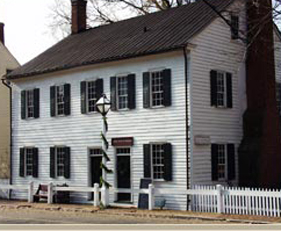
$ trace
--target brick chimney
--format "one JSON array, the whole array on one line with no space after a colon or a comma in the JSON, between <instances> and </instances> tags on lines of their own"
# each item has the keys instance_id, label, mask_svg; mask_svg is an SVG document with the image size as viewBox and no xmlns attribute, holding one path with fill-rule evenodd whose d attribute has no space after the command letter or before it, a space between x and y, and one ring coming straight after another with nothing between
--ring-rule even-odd
<instances>
[{"instance_id":1,"label":"brick chimney","mask_svg":"<svg viewBox=\"0 0 281 231\"><path fill-rule=\"evenodd\" d=\"M4 23L1 23L0 21L0 42L4 43L2 44L5 45L4 34Z\"/></svg>"},{"instance_id":2,"label":"brick chimney","mask_svg":"<svg viewBox=\"0 0 281 231\"><path fill-rule=\"evenodd\" d=\"M239 148L239 185L245 187L254 187L281 188L281 146L280 123L277 108L275 84L275 72L274 49L272 9L272 5L271 0L247 0L248 43L246 66L247 103L248 107L244 115L244 136L241 144Z\"/></svg>"},{"instance_id":3,"label":"brick chimney","mask_svg":"<svg viewBox=\"0 0 281 231\"><path fill-rule=\"evenodd\" d=\"M71 0L72 8L72 34L76 34L78 33L86 30L86 17L87 19L86 12L87 0Z\"/></svg>"}]
</instances>

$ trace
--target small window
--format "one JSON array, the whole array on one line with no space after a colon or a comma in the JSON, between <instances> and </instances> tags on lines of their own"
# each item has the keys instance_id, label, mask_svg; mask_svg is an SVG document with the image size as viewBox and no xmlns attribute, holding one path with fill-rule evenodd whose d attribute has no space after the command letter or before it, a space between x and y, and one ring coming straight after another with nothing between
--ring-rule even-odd
<instances>
[{"instance_id":1,"label":"small window","mask_svg":"<svg viewBox=\"0 0 281 231\"><path fill-rule=\"evenodd\" d=\"M21 148L20 151L20 175L21 177L30 176L37 177L38 163L38 150L37 148L33 148L27 147L25 148Z\"/></svg>"},{"instance_id":2,"label":"small window","mask_svg":"<svg viewBox=\"0 0 281 231\"><path fill-rule=\"evenodd\" d=\"M64 115L64 109L65 105L64 98L64 86L57 86L56 89L56 93L58 94L56 94L57 112L56 114L59 115Z\"/></svg>"},{"instance_id":3,"label":"small window","mask_svg":"<svg viewBox=\"0 0 281 231\"><path fill-rule=\"evenodd\" d=\"M27 106L27 117L34 117L34 95L33 90L28 90L30 91L26 91L27 102L25 103L27 103L26 108Z\"/></svg>"},{"instance_id":4,"label":"small window","mask_svg":"<svg viewBox=\"0 0 281 231\"><path fill-rule=\"evenodd\" d=\"M217 168L218 174L218 180L224 180L226 179L227 167L226 162L227 164L226 158L227 160L226 151L226 146L224 145L218 145L218 158L217 156L218 160Z\"/></svg>"},{"instance_id":5,"label":"small window","mask_svg":"<svg viewBox=\"0 0 281 231\"><path fill-rule=\"evenodd\" d=\"M164 95L163 84L163 72L161 71L157 71L159 72L151 72L151 80L150 78L151 84L151 103L152 107L162 106L163 104Z\"/></svg>"},{"instance_id":6,"label":"small window","mask_svg":"<svg viewBox=\"0 0 281 231\"><path fill-rule=\"evenodd\" d=\"M227 98L226 91L227 91L226 86L226 77L225 73L221 72L217 72L217 106L226 107L226 96Z\"/></svg>"},{"instance_id":7,"label":"small window","mask_svg":"<svg viewBox=\"0 0 281 231\"><path fill-rule=\"evenodd\" d=\"M280 117L281 117L281 83L276 83L276 94L277 106Z\"/></svg>"},{"instance_id":8,"label":"small window","mask_svg":"<svg viewBox=\"0 0 281 231\"><path fill-rule=\"evenodd\" d=\"M100 148L91 148L90 151L90 156L102 156L102 149Z\"/></svg>"},{"instance_id":9,"label":"small window","mask_svg":"<svg viewBox=\"0 0 281 231\"><path fill-rule=\"evenodd\" d=\"M57 174L58 178L60 176L64 176L64 172L65 158L65 149L63 148L57 148L56 151L57 151L56 155L57 159L56 163L57 163Z\"/></svg>"},{"instance_id":10,"label":"small window","mask_svg":"<svg viewBox=\"0 0 281 231\"><path fill-rule=\"evenodd\" d=\"M87 82L87 98L88 106L87 104L88 112L94 112L96 109L95 105L98 99L97 99L96 82L94 81L91 81Z\"/></svg>"},{"instance_id":11,"label":"small window","mask_svg":"<svg viewBox=\"0 0 281 231\"><path fill-rule=\"evenodd\" d=\"M163 179L164 171L164 152L163 145L161 144L153 144L151 145L152 159L152 165L153 179Z\"/></svg>"},{"instance_id":12,"label":"small window","mask_svg":"<svg viewBox=\"0 0 281 231\"><path fill-rule=\"evenodd\" d=\"M50 150L50 177L52 178L61 177L70 178L70 148L68 147L51 147Z\"/></svg>"},{"instance_id":13,"label":"small window","mask_svg":"<svg viewBox=\"0 0 281 231\"><path fill-rule=\"evenodd\" d=\"M39 89L33 89L31 90L26 90L22 91L21 96L22 100L21 111L21 115L22 119L33 118L39 118Z\"/></svg>"},{"instance_id":14,"label":"small window","mask_svg":"<svg viewBox=\"0 0 281 231\"><path fill-rule=\"evenodd\" d=\"M65 85L52 86L50 89L50 95L51 111L51 115L52 117L55 116L70 115L70 84L63 84Z\"/></svg>"},{"instance_id":15,"label":"small window","mask_svg":"<svg viewBox=\"0 0 281 231\"><path fill-rule=\"evenodd\" d=\"M231 38L235 40L237 40L239 37L239 17L235 15L231 15Z\"/></svg>"},{"instance_id":16,"label":"small window","mask_svg":"<svg viewBox=\"0 0 281 231\"><path fill-rule=\"evenodd\" d=\"M128 76L125 76L121 77L117 77L117 98L118 104L117 102L118 108L119 109L127 109L128 107Z\"/></svg>"}]
</instances>

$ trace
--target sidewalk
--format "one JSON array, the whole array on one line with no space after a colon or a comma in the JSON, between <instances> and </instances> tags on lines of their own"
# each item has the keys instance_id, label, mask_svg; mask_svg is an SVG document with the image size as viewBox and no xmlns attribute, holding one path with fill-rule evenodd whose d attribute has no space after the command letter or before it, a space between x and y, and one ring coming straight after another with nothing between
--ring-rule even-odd
<instances>
[{"instance_id":1,"label":"sidewalk","mask_svg":"<svg viewBox=\"0 0 281 231\"><path fill-rule=\"evenodd\" d=\"M227 215L211 213L201 213L186 211L164 210L153 210L153 211L133 209L109 208L104 210L100 210L100 209L91 205L71 204L48 204L43 202L37 203L28 203L24 201L14 201L0 200L0 211L8 209L25 210L36 210L57 211L66 212L89 213L97 213L100 215L105 214L109 215L128 216L147 218L153 218L186 219L194 219L211 221L225 221L240 224L238 223L248 224L264 224L281 223L281 218L273 217L259 216L237 215Z\"/></svg>"}]
</instances>

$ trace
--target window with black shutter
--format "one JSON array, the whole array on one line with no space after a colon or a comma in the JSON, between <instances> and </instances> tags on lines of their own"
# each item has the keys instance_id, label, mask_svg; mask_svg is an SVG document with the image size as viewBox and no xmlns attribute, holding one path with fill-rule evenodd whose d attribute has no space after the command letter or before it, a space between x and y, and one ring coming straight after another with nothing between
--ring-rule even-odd
<instances>
[{"instance_id":1,"label":"window with black shutter","mask_svg":"<svg viewBox=\"0 0 281 231\"><path fill-rule=\"evenodd\" d=\"M52 178L63 177L67 179L71 178L70 177L70 165L71 161L70 154L70 147L51 147L50 150L50 177Z\"/></svg>"},{"instance_id":2,"label":"window with black shutter","mask_svg":"<svg viewBox=\"0 0 281 231\"><path fill-rule=\"evenodd\" d=\"M166 70L159 71L155 71L147 72L143 73L143 104L144 108L154 108L166 106L165 107L171 106L172 102L171 81L171 69L164 69Z\"/></svg>"},{"instance_id":3,"label":"window with black shutter","mask_svg":"<svg viewBox=\"0 0 281 231\"><path fill-rule=\"evenodd\" d=\"M171 181L172 179L172 145L169 143L152 143L150 144L144 144L144 177L147 178L151 178L155 180L160 180Z\"/></svg>"},{"instance_id":4,"label":"window with black shutter","mask_svg":"<svg viewBox=\"0 0 281 231\"><path fill-rule=\"evenodd\" d=\"M227 181L234 180L235 178L235 148L234 144L212 144L211 148L212 168L212 180L215 181Z\"/></svg>"},{"instance_id":5,"label":"window with black shutter","mask_svg":"<svg viewBox=\"0 0 281 231\"><path fill-rule=\"evenodd\" d=\"M231 108L233 107L233 103L232 82L232 74L227 72L211 70L210 72L211 98L211 106L213 106L221 108Z\"/></svg>"},{"instance_id":6,"label":"window with black shutter","mask_svg":"<svg viewBox=\"0 0 281 231\"><path fill-rule=\"evenodd\" d=\"M81 82L81 87L80 85L81 91L81 113L84 114L85 114L97 111L96 110L96 103L102 95L103 93L103 79L99 79L95 80L85 81Z\"/></svg>"},{"instance_id":7,"label":"window with black shutter","mask_svg":"<svg viewBox=\"0 0 281 231\"><path fill-rule=\"evenodd\" d=\"M69 84L63 84L65 85L51 86L50 89L50 108L52 118L54 116L70 115L71 113L71 85Z\"/></svg>"},{"instance_id":8,"label":"window with black shutter","mask_svg":"<svg viewBox=\"0 0 281 231\"><path fill-rule=\"evenodd\" d=\"M24 147L26 148L20 148L20 171L19 169L20 175L21 177L32 176L36 178L38 177L38 148L28 147Z\"/></svg>"},{"instance_id":9,"label":"window with black shutter","mask_svg":"<svg viewBox=\"0 0 281 231\"><path fill-rule=\"evenodd\" d=\"M235 40L239 38L239 17L236 15L231 15L231 38Z\"/></svg>"},{"instance_id":10,"label":"window with black shutter","mask_svg":"<svg viewBox=\"0 0 281 231\"><path fill-rule=\"evenodd\" d=\"M36 88L37 89L27 90L23 90L21 93L21 117L22 119L35 118L39 118L40 114L40 90Z\"/></svg>"}]
</instances>

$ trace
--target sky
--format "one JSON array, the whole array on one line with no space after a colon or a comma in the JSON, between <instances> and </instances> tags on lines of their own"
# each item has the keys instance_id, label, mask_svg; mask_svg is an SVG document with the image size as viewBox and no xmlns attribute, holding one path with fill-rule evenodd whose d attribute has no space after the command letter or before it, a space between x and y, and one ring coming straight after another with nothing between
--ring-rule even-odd
<instances>
[{"instance_id":1,"label":"sky","mask_svg":"<svg viewBox=\"0 0 281 231\"><path fill-rule=\"evenodd\" d=\"M52 35L50 31L47 26L51 19L49 15L50 13L50 6L54 4L54 0L0 0L0 22L5 23L5 45L19 62L23 64L32 59L53 45L58 42ZM69 0L60 0L63 1L71 1Z\"/></svg>"}]
</instances>

